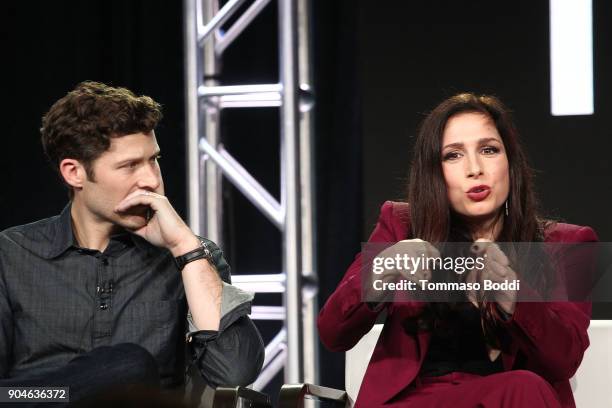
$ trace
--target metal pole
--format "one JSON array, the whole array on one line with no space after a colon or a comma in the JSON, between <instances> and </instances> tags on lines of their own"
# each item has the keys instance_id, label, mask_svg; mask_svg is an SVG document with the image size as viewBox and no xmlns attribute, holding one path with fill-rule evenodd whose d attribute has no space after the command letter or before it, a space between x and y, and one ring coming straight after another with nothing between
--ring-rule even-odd
<instances>
[{"instance_id":1,"label":"metal pole","mask_svg":"<svg viewBox=\"0 0 612 408\"><path fill-rule=\"evenodd\" d=\"M185 52L185 85L186 127L187 169L188 204L188 222L196 234L201 234L200 203L201 198L200 189L200 156L198 143L199 135L199 114L197 90L199 85L198 66L200 53L197 44L197 11L196 2L191 0L184 0L184 12L185 30L184 34Z\"/></svg>"},{"instance_id":2,"label":"metal pole","mask_svg":"<svg viewBox=\"0 0 612 408\"><path fill-rule=\"evenodd\" d=\"M284 297L287 320L287 362L285 368L285 381L291 383L303 382L302 330L301 261L301 242L300 219L301 205L299 200L300 184L299 169L297 165L299 158L298 92L297 39L296 30L292 29L296 23L296 0L279 0L279 68L281 83L283 87L280 117L281 121L281 201L286 209L286 222L284 234L284 256L283 263L287 278L287 290Z\"/></svg>"},{"instance_id":3,"label":"metal pole","mask_svg":"<svg viewBox=\"0 0 612 408\"><path fill-rule=\"evenodd\" d=\"M302 250L302 275L306 278L302 288L303 300L303 317L304 339L303 351L304 371L304 381L308 383L319 384L319 369L318 334L316 328L316 320L318 312L317 289L317 261L314 236L316 236L315 214L316 210L314 166L315 161L313 136L314 132L313 114L312 109L314 99L311 92L313 84L313 76L310 64L311 57L310 34L310 2L306 0L298 0L298 18L297 22L298 44L298 64L300 89L299 154L301 189L300 193L302 206L301 218Z\"/></svg>"},{"instance_id":4,"label":"metal pole","mask_svg":"<svg viewBox=\"0 0 612 408\"><path fill-rule=\"evenodd\" d=\"M199 212L206 215L202 228L207 237L219 245L223 245L222 228L222 184L221 173L215 163L207 159L207 156L202 156L204 160L201 177L203 181L201 193L206 200L200 200ZM205 101L202 111L203 118L203 132L202 137L206 138L208 144L216 148L220 141L220 110L214 97ZM214 49L215 43L215 36L210 35L203 40L203 84L207 87L218 87L219 63ZM218 7L218 1L203 1L203 21L210 21L215 18ZM197 38L205 38L200 34Z\"/></svg>"}]
</instances>

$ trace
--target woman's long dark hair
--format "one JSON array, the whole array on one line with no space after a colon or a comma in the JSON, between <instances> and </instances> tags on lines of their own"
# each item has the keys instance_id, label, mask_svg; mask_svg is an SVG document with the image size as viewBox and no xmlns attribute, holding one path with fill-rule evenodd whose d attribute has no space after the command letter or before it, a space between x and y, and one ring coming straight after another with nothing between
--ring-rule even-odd
<instances>
[{"instance_id":1,"label":"woman's long dark hair","mask_svg":"<svg viewBox=\"0 0 612 408\"><path fill-rule=\"evenodd\" d=\"M542 241L545 224L539 216L537 202L533 184L533 174L519 140L518 132L512 120L509 109L496 97L484 95L480 96L470 93L462 93L446 99L427 115L420 127L415 143L413 160L411 165L407 197L410 207L410 238L419 238L434 244L455 241L472 241L469 229L462 218L452 211L447 192L447 188L442 169L442 142L444 130L449 119L458 114L465 113L480 113L491 119L500 135L506 151L509 165L509 177L508 216L502 216L504 209L500 208L499 218L503 217L503 225L500 233L496 240L500 242L533 242ZM458 306L453 303L432 303L420 320L419 325L425 324L435 330L441 320ZM499 340L496 336L494 316L492 315L493 303L480 302L480 309L487 340L495 346L499 346ZM541 284L546 285L545 277L540 275L544 280Z\"/></svg>"}]
</instances>

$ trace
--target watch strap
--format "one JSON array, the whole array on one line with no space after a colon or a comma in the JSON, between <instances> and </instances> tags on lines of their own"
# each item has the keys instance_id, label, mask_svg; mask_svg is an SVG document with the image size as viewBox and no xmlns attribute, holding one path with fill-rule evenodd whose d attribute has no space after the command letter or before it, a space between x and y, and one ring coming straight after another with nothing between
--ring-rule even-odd
<instances>
[{"instance_id":1,"label":"watch strap","mask_svg":"<svg viewBox=\"0 0 612 408\"><path fill-rule=\"evenodd\" d=\"M181 255L174 258L177 267L180 271L189 263L201 259L205 259L211 262L212 260L212 254L206 243L200 238L200 247Z\"/></svg>"}]
</instances>

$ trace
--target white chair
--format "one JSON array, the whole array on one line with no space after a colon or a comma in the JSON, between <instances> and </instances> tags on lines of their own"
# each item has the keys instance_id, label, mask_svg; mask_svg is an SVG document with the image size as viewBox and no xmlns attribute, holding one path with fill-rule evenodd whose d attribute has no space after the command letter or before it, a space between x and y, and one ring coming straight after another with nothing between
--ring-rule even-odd
<instances>
[{"instance_id":1,"label":"white chair","mask_svg":"<svg viewBox=\"0 0 612 408\"><path fill-rule=\"evenodd\" d=\"M574 377L570 380L576 403L578 408L587 408L612 407L612 320L592 320L588 331L590 340L590 346L586 351L582 363Z\"/></svg>"},{"instance_id":2,"label":"white chair","mask_svg":"<svg viewBox=\"0 0 612 408\"><path fill-rule=\"evenodd\" d=\"M597 408L612 407L612 320L593 320L588 330L591 345L586 351L581 366L575 375L570 381L576 402L578 408ZM304 397L308 395L321 399L338 402L338 404L352 407L357 397L365 372L374 350L376 344L382 330L383 324L376 324L352 349L346 352L345 375L346 392L309 384L291 385L285 385L281 391L281 407L301 407Z\"/></svg>"},{"instance_id":3,"label":"white chair","mask_svg":"<svg viewBox=\"0 0 612 408\"><path fill-rule=\"evenodd\" d=\"M356 399L366 370L383 327L383 324L375 324L369 332L361 338L359 342L351 349L346 352L345 357L345 385L347 396L351 407Z\"/></svg>"}]
</instances>

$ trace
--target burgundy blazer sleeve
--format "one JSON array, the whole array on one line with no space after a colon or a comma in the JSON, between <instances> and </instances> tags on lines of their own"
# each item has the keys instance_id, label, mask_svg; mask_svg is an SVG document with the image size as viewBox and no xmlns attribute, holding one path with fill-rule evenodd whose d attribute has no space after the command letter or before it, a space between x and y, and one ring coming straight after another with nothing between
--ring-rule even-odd
<instances>
[{"instance_id":1,"label":"burgundy blazer sleeve","mask_svg":"<svg viewBox=\"0 0 612 408\"><path fill-rule=\"evenodd\" d=\"M365 303L361 301L361 278L360 274L362 257L361 252L355 258L336 289L326 302L319 314L317 323L320 337L323 344L332 351L345 351L351 349L373 326L378 315L384 308L374 311ZM383 204L377 224L368 242L396 242L405 238L406 227L400 224L399 217L395 214L398 203L388 201Z\"/></svg>"},{"instance_id":2,"label":"burgundy blazer sleeve","mask_svg":"<svg viewBox=\"0 0 612 408\"><path fill-rule=\"evenodd\" d=\"M518 347L517 353L524 355L524 367L515 367L528 369L537 373L552 382L566 380L572 377L581 363L584 352L589 345L587 330L590 323L591 311L591 303L551 302L517 302L513 316L507 322L503 322L511 336L514 344ZM563 236L554 237L552 241L575 242L594 242L598 240L594 231L588 227L580 227L572 226L574 231L564 231Z\"/></svg>"}]
</instances>

